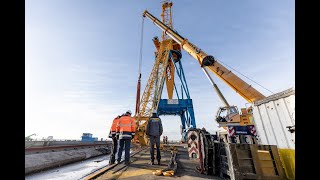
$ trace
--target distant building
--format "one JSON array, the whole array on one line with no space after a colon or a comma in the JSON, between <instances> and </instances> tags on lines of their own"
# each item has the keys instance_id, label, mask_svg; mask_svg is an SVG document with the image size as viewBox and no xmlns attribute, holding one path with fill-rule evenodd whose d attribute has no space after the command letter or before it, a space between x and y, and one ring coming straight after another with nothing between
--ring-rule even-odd
<instances>
[{"instance_id":1,"label":"distant building","mask_svg":"<svg viewBox=\"0 0 320 180\"><path fill-rule=\"evenodd\" d=\"M92 134L90 133L83 133L83 135L81 137L81 141L87 141L85 142L90 141L98 141L98 138L96 137L92 137Z\"/></svg>"}]
</instances>

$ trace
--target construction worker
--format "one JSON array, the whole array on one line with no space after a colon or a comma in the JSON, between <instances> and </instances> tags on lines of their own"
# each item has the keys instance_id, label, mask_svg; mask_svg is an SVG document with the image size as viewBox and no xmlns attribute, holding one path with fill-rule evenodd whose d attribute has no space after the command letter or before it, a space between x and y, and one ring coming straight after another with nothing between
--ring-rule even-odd
<instances>
[{"instance_id":1,"label":"construction worker","mask_svg":"<svg viewBox=\"0 0 320 180\"><path fill-rule=\"evenodd\" d=\"M125 147L125 164L128 165L129 165L130 155L130 148L131 138L132 140L135 134L135 130L136 130L134 118L131 117L131 113L132 114L130 110L128 110L119 120L117 124L116 131L116 135L119 136L119 147L117 159L117 163L120 163L122 155L123 148Z\"/></svg>"},{"instance_id":2,"label":"construction worker","mask_svg":"<svg viewBox=\"0 0 320 180\"><path fill-rule=\"evenodd\" d=\"M113 120L109 134L109 138L112 138L112 147L111 154L109 162L109 165L111 165L115 163L115 155L117 151L118 145L118 140L116 134L116 128L118 121L119 120L121 116L119 115Z\"/></svg>"},{"instance_id":3,"label":"construction worker","mask_svg":"<svg viewBox=\"0 0 320 180\"><path fill-rule=\"evenodd\" d=\"M149 120L148 122L146 131L146 135L148 135L150 139L150 150L151 160L150 164L153 165L154 165L154 144L156 144L156 149L157 153L156 156L158 163L159 166L161 157L160 152L160 136L162 135L163 131L161 120L157 115L157 111L155 110L153 110L152 115Z\"/></svg>"}]
</instances>

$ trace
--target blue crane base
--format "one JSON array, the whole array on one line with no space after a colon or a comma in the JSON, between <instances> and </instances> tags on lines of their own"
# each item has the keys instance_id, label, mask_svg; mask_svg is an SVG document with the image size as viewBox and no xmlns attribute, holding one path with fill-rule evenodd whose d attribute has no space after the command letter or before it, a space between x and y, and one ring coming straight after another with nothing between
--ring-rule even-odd
<instances>
[{"instance_id":1,"label":"blue crane base","mask_svg":"<svg viewBox=\"0 0 320 180\"><path fill-rule=\"evenodd\" d=\"M161 99L158 106L158 115L179 115L181 119L181 125L182 123L181 129L182 141L186 142L188 129L192 128L196 128L196 124L193 107L192 99Z\"/></svg>"}]
</instances>

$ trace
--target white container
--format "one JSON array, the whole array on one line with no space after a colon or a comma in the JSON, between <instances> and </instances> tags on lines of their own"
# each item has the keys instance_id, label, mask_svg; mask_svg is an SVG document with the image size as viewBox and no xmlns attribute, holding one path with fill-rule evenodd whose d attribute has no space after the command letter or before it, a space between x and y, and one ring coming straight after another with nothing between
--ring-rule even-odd
<instances>
[{"instance_id":1,"label":"white container","mask_svg":"<svg viewBox=\"0 0 320 180\"><path fill-rule=\"evenodd\" d=\"M271 145L276 145L280 148L295 149L295 133L289 133L287 126L295 126L295 91L293 87L289 89L281 92L270 96L258 101L254 103L253 112L253 118L256 130L259 138L262 144Z\"/></svg>"}]
</instances>

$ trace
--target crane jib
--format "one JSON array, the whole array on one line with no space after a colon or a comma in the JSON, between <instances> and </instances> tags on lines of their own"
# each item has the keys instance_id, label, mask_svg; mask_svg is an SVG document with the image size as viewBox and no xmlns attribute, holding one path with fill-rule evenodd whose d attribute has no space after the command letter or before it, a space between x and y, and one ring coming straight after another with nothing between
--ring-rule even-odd
<instances>
[{"instance_id":1,"label":"crane jib","mask_svg":"<svg viewBox=\"0 0 320 180\"><path fill-rule=\"evenodd\" d=\"M246 82L239 77L224 66L219 62L212 56L207 54L199 48L181 36L175 31L170 28L163 23L152 15L146 10L145 10L142 17L147 17L157 26L176 42L190 55L197 60L201 67L208 67L208 69L216 75L234 90L246 100L249 102L254 102L261 99L265 98L265 96Z\"/></svg>"}]
</instances>

